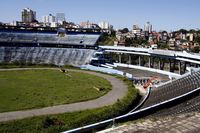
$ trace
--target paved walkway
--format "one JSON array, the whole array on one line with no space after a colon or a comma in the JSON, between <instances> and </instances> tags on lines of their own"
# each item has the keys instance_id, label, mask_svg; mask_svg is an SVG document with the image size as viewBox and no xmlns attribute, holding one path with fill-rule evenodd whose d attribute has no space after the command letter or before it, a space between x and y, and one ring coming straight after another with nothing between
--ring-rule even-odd
<instances>
[{"instance_id":1,"label":"paved walkway","mask_svg":"<svg viewBox=\"0 0 200 133\"><path fill-rule=\"evenodd\" d=\"M10 112L0 113L0 122L5 121L20 119L26 118L29 117L44 115L56 114L68 112L79 111L83 110L96 108L114 104L117 100L123 98L126 94L128 90L128 88L126 84L122 81L112 76L94 72L89 71L75 70L67 70L70 71L81 72L89 74L91 74L102 77L109 81L110 82L112 86L112 90L110 91L105 95L101 97L94 100L87 101L83 102L69 104L53 106L49 107L45 107L40 109L35 109L19 111ZM47 69L58 70L60 69L52 68L17 68L13 69L0 69L0 71L4 71L23 70L43 70Z\"/></svg>"},{"instance_id":2,"label":"paved walkway","mask_svg":"<svg viewBox=\"0 0 200 133\"><path fill-rule=\"evenodd\" d=\"M197 113L184 114L173 117L166 117L153 119L149 119L141 120L141 123L139 119L137 122L133 123L126 124L115 128L111 128L97 133L199 133L200 129L200 114L199 112L195 112Z\"/></svg>"}]
</instances>

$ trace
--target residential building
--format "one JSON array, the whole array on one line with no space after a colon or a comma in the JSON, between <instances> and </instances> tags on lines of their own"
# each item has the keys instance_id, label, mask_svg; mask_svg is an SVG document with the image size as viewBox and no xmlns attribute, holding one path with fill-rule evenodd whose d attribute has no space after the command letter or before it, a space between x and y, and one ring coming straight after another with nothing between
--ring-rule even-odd
<instances>
[{"instance_id":1,"label":"residential building","mask_svg":"<svg viewBox=\"0 0 200 133\"><path fill-rule=\"evenodd\" d=\"M46 16L43 16L42 20L44 24L49 26L52 27L56 27L57 26L56 17L51 14L50 14Z\"/></svg>"},{"instance_id":2,"label":"residential building","mask_svg":"<svg viewBox=\"0 0 200 133\"><path fill-rule=\"evenodd\" d=\"M161 34L161 41L163 42L167 42L168 38L168 32L166 31L162 31Z\"/></svg>"},{"instance_id":3,"label":"residential building","mask_svg":"<svg viewBox=\"0 0 200 133\"><path fill-rule=\"evenodd\" d=\"M36 12L28 8L24 8L21 13L22 21L22 22L26 23L30 23L36 21Z\"/></svg>"},{"instance_id":4,"label":"residential building","mask_svg":"<svg viewBox=\"0 0 200 133\"><path fill-rule=\"evenodd\" d=\"M80 25L81 28L88 28L95 29L93 28L98 28L100 27L96 24L88 21L84 22L81 22Z\"/></svg>"},{"instance_id":5,"label":"residential building","mask_svg":"<svg viewBox=\"0 0 200 133\"><path fill-rule=\"evenodd\" d=\"M56 22L56 17L51 14L50 14L46 16L42 16L44 17L42 19L45 24L47 24L51 23Z\"/></svg>"},{"instance_id":6,"label":"residential building","mask_svg":"<svg viewBox=\"0 0 200 133\"><path fill-rule=\"evenodd\" d=\"M189 41L194 41L194 34L190 33L189 32L186 36L188 37Z\"/></svg>"},{"instance_id":7,"label":"residential building","mask_svg":"<svg viewBox=\"0 0 200 133\"><path fill-rule=\"evenodd\" d=\"M144 26L144 31L150 33L152 32L152 24L151 26L150 22L147 22Z\"/></svg>"},{"instance_id":8,"label":"residential building","mask_svg":"<svg viewBox=\"0 0 200 133\"><path fill-rule=\"evenodd\" d=\"M132 33L136 35L137 36L141 36L142 29L137 25L133 25Z\"/></svg>"}]
</instances>

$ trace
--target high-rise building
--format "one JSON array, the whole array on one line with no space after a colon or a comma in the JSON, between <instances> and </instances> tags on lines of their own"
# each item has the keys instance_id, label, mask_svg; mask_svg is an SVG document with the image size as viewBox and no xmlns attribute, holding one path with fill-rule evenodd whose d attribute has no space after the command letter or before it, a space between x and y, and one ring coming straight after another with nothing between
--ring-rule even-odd
<instances>
[{"instance_id":1,"label":"high-rise building","mask_svg":"<svg viewBox=\"0 0 200 133\"><path fill-rule=\"evenodd\" d=\"M28 8L24 8L21 13L22 21L22 22L26 23L30 23L36 21L36 12Z\"/></svg>"},{"instance_id":2,"label":"high-rise building","mask_svg":"<svg viewBox=\"0 0 200 133\"><path fill-rule=\"evenodd\" d=\"M44 24L52 27L57 27L56 17L51 14L50 14L46 16L43 16L42 20Z\"/></svg>"},{"instance_id":3,"label":"high-rise building","mask_svg":"<svg viewBox=\"0 0 200 133\"><path fill-rule=\"evenodd\" d=\"M152 31L152 24L151 26L150 22L147 22L144 26L144 31L145 31L149 33L153 32Z\"/></svg>"},{"instance_id":4,"label":"high-rise building","mask_svg":"<svg viewBox=\"0 0 200 133\"><path fill-rule=\"evenodd\" d=\"M65 14L63 13L57 13L56 16L57 23L62 24L63 24L64 21L66 21L65 16Z\"/></svg>"},{"instance_id":5,"label":"high-rise building","mask_svg":"<svg viewBox=\"0 0 200 133\"><path fill-rule=\"evenodd\" d=\"M101 22L97 25L102 29L107 29L107 31L110 27L109 23L104 21L102 22Z\"/></svg>"},{"instance_id":6,"label":"high-rise building","mask_svg":"<svg viewBox=\"0 0 200 133\"><path fill-rule=\"evenodd\" d=\"M51 14L50 14L46 16L42 16L44 17L42 18L44 23L47 24L53 23L56 22L56 17Z\"/></svg>"}]
</instances>

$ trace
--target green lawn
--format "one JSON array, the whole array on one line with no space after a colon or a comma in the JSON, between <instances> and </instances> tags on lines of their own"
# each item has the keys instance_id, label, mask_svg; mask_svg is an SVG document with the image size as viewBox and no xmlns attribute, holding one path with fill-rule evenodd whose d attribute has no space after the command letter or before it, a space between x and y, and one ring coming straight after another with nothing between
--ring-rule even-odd
<instances>
[{"instance_id":1,"label":"green lawn","mask_svg":"<svg viewBox=\"0 0 200 133\"><path fill-rule=\"evenodd\" d=\"M121 114L127 112L128 107L135 101L138 101L139 94L137 90L132 86L132 82L130 81L124 80L124 82L128 84L128 90L127 95L123 98L119 100L113 105L100 108L96 109L81 111L69 113L59 114L55 115L43 116L28 118L20 120L11 121L5 122L0 122L0 133L11 133L15 132L20 133L57 133L68 130L74 128L80 127L85 125L101 121L107 119L112 118Z\"/></svg>"},{"instance_id":2,"label":"green lawn","mask_svg":"<svg viewBox=\"0 0 200 133\"><path fill-rule=\"evenodd\" d=\"M85 101L90 99L94 99L103 95L107 93L111 88L111 84L106 80L100 77L93 75L86 74L77 72L68 72L66 76L66 73L62 73L57 70L24 70L22 71L0 71L0 112L4 112L11 111L45 107L55 105ZM104 89L101 91L97 91L95 87Z\"/></svg>"}]
</instances>

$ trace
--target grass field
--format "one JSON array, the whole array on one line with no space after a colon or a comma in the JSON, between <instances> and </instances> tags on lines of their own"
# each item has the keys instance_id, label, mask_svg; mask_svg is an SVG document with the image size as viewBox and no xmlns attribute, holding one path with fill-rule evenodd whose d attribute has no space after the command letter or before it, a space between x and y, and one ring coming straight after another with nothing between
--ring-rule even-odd
<instances>
[{"instance_id":1,"label":"grass field","mask_svg":"<svg viewBox=\"0 0 200 133\"><path fill-rule=\"evenodd\" d=\"M55 105L71 103L77 102L84 101L97 98L107 93L111 88L111 84L106 80L100 77L93 75L86 74L77 72L68 72L69 76L56 70L24 70L22 71L0 71L0 112L4 112L11 111L45 107ZM103 91L98 91L94 88L101 88Z\"/></svg>"},{"instance_id":2,"label":"grass field","mask_svg":"<svg viewBox=\"0 0 200 133\"><path fill-rule=\"evenodd\" d=\"M138 91L132 86L132 82L130 81L124 80L124 82L128 84L128 92L126 96L122 99L118 100L114 105L104 107L97 109L88 110L69 113L59 114L55 115L43 116L36 117L23 119L24 120L20 120L5 122L1 122L0 125L0 132L4 133L9 133L18 132L23 133L21 132L32 133L48 133L57 133L82 126L93 123L110 118L112 118L119 115L120 114L127 112L127 108L135 101L138 97Z\"/></svg>"}]
</instances>

